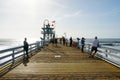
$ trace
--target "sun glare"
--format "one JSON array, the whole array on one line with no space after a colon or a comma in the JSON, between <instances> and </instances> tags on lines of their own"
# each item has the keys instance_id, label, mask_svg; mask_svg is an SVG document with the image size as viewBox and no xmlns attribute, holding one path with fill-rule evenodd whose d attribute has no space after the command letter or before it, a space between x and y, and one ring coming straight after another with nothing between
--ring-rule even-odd
<instances>
[{"instance_id":1,"label":"sun glare","mask_svg":"<svg viewBox=\"0 0 120 80\"><path fill-rule=\"evenodd\" d=\"M39 6L47 6L47 5L49 2L49 0L24 0L24 2L28 5L34 5L39 4Z\"/></svg>"}]
</instances>

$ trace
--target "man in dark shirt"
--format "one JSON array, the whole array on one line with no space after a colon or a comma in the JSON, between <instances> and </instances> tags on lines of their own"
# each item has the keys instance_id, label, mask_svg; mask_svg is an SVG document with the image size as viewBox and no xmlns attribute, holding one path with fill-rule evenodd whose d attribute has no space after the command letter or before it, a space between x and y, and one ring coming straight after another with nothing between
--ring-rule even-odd
<instances>
[{"instance_id":1,"label":"man in dark shirt","mask_svg":"<svg viewBox=\"0 0 120 80\"><path fill-rule=\"evenodd\" d=\"M86 39L82 37L81 42L81 51L84 52L85 40Z\"/></svg>"},{"instance_id":2,"label":"man in dark shirt","mask_svg":"<svg viewBox=\"0 0 120 80\"><path fill-rule=\"evenodd\" d=\"M24 46L24 51L28 58L29 58L28 53L28 45L29 47L27 40L27 38L25 38L23 44L24 44L23 48Z\"/></svg>"},{"instance_id":3,"label":"man in dark shirt","mask_svg":"<svg viewBox=\"0 0 120 80\"><path fill-rule=\"evenodd\" d=\"M70 47L72 47L72 43L73 43L72 37L70 37Z\"/></svg>"}]
</instances>

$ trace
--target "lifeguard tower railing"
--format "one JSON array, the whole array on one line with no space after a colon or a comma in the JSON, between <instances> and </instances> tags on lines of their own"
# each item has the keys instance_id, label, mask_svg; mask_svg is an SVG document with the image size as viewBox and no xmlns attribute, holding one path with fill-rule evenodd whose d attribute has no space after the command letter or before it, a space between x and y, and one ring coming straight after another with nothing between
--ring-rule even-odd
<instances>
[{"instance_id":1,"label":"lifeguard tower railing","mask_svg":"<svg viewBox=\"0 0 120 80\"><path fill-rule=\"evenodd\" d=\"M18 65L23 62L23 59L25 55L24 53L23 46L19 46L15 47L3 50L0 51L0 76L9 71ZM29 45L29 50L28 51L30 56L34 54L33 53L35 54L35 51L37 51L44 47L45 45L49 43L49 41L37 41L37 42L30 44Z\"/></svg>"},{"instance_id":2,"label":"lifeguard tower railing","mask_svg":"<svg viewBox=\"0 0 120 80\"><path fill-rule=\"evenodd\" d=\"M120 68L120 50L119 49L115 49L115 48L109 46L105 46L101 44L100 47L99 47L97 52L95 56L110 63ZM85 47L85 51L88 53L92 52L91 51L91 46L92 48L91 44L86 44Z\"/></svg>"}]
</instances>

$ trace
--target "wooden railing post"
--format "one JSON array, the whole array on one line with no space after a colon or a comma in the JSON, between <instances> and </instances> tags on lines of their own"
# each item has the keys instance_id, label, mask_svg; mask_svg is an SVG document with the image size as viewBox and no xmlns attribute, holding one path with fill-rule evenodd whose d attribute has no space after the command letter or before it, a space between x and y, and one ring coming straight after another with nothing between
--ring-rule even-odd
<instances>
[{"instance_id":1,"label":"wooden railing post","mask_svg":"<svg viewBox=\"0 0 120 80\"><path fill-rule=\"evenodd\" d=\"M31 45L29 45L29 50L28 48L29 52L33 51L31 49Z\"/></svg>"},{"instance_id":2,"label":"wooden railing post","mask_svg":"<svg viewBox=\"0 0 120 80\"><path fill-rule=\"evenodd\" d=\"M12 58L12 64L13 66L15 62L14 58L15 59L14 51L13 49Z\"/></svg>"}]
</instances>

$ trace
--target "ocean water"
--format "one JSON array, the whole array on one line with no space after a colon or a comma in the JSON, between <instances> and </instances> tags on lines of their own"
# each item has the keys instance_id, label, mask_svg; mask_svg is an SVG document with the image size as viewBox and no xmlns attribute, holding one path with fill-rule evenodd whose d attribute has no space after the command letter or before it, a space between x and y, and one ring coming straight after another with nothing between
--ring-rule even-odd
<instances>
[{"instance_id":1,"label":"ocean water","mask_svg":"<svg viewBox=\"0 0 120 80\"><path fill-rule=\"evenodd\" d=\"M23 43L24 39L0 39L0 50L2 50L10 48L19 46L23 45ZM27 39L27 42L30 44L36 42L36 41L40 41L40 39L36 38L29 38L31 39Z\"/></svg>"},{"instance_id":2,"label":"ocean water","mask_svg":"<svg viewBox=\"0 0 120 80\"><path fill-rule=\"evenodd\" d=\"M0 39L0 50L6 49L12 47L16 46L20 43L17 43L20 41L13 39Z\"/></svg>"},{"instance_id":3,"label":"ocean water","mask_svg":"<svg viewBox=\"0 0 120 80\"><path fill-rule=\"evenodd\" d=\"M3 50L9 48L23 45L23 43L24 39L0 39L0 50ZM100 44L104 44L104 45L109 47L109 46L120 50L120 38L106 38L102 39L99 39L100 43ZM33 43L37 41L40 41L40 39L38 38L29 38L31 39L27 39L27 42L30 43L28 44ZM85 39L85 43L87 44L88 43L92 43L94 39L93 39L87 38L89 39ZM77 37L76 39L72 39L75 41L77 41Z\"/></svg>"},{"instance_id":4,"label":"ocean water","mask_svg":"<svg viewBox=\"0 0 120 80\"><path fill-rule=\"evenodd\" d=\"M24 45L23 44L24 39L0 39L0 51L3 50L16 47ZM35 43L36 41L40 41L40 39L38 38L28 38L27 40L28 44ZM0 64L5 62L6 61L10 60L11 58L12 60L12 56L5 58L1 60L0 59ZM2 57L6 55L11 54L11 52L6 52L1 54L0 52L0 57ZM22 53L19 54L14 56L19 56L20 54L24 54Z\"/></svg>"}]
</instances>

